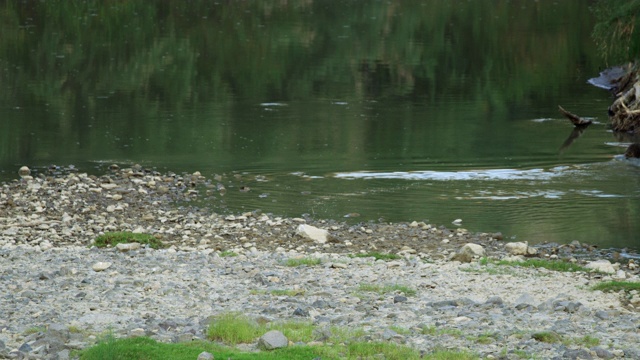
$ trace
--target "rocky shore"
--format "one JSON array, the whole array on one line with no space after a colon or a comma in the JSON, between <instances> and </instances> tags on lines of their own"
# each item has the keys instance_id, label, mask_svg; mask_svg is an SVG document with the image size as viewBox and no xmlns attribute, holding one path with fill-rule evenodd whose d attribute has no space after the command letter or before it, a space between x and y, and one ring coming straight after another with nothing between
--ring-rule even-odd
<instances>
[{"instance_id":1,"label":"rocky shore","mask_svg":"<svg viewBox=\"0 0 640 360\"><path fill-rule=\"evenodd\" d=\"M118 337L146 335L165 342L204 339L210 316L235 310L264 321L305 320L327 330L332 326L364 329L366 339L396 342L427 352L442 348L467 349L486 359L555 359L640 358L640 295L596 292L589 288L602 280L623 279L639 282L638 267L628 254L596 249L584 244L533 246L507 245L500 234L475 234L462 229L449 229L419 222L391 224L378 223L348 224L299 218L282 218L257 211L232 215L221 215L187 205L204 192L224 193L224 178L205 179L198 173L186 175L162 174L135 166L124 170L113 166L111 173L98 177L52 168L50 174L33 175L25 170L19 179L0 187L0 334L0 358L69 359L73 350L90 346L108 330ZM479 264L480 254L495 259L531 256L586 264L608 264L598 272L556 272L540 269ZM152 234L169 246L158 251L150 248L101 249L90 246L97 235L112 231L128 231ZM400 258L386 261L351 255L371 252L399 254ZM317 266L286 266L287 259L319 258ZM384 293L367 291L367 285L402 285ZM540 333L555 333L562 341L540 341Z\"/></svg>"}]
</instances>

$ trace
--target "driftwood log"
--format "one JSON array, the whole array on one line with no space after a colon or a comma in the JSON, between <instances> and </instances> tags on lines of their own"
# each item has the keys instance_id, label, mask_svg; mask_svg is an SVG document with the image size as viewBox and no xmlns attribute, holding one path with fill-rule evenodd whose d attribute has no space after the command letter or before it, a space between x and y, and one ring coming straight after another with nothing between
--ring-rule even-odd
<instances>
[{"instance_id":1,"label":"driftwood log","mask_svg":"<svg viewBox=\"0 0 640 360\"><path fill-rule=\"evenodd\" d=\"M566 110L561 106L558 106L560 112L571 121L574 125L575 126L587 126L591 124L593 120L583 118L570 112Z\"/></svg>"},{"instance_id":2,"label":"driftwood log","mask_svg":"<svg viewBox=\"0 0 640 360\"><path fill-rule=\"evenodd\" d=\"M631 63L626 65L613 67L605 70L601 72L599 77L589 79L588 82L593 85L611 91L615 99L613 103L609 108L609 115L611 126L614 131L640 134L640 63Z\"/></svg>"},{"instance_id":3,"label":"driftwood log","mask_svg":"<svg viewBox=\"0 0 640 360\"><path fill-rule=\"evenodd\" d=\"M640 158L640 63L636 62L621 66L612 67L600 73L600 77L589 79L588 82L593 85L611 91L615 99L608 111L611 127L614 132L623 134L627 134L632 143L627 149L625 153L625 157L630 158Z\"/></svg>"}]
</instances>

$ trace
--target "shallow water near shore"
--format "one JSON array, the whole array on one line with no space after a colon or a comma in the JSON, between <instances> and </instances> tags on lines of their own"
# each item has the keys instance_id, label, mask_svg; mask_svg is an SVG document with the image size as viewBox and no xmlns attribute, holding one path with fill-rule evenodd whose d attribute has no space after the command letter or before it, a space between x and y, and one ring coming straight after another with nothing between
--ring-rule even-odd
<instances>
[{"instance_id":1,"label":"shallow water near shore","mask_svg":"<svg viewBox=\"0 0 640 360\"><path fill-rule=\"evenodd\" d=\"M613 134L606 128L610 94L585 83L604 67L590 34L595 22L586 1L466 2L414 1L399 3L306 2L295 5L274 2L217 4L209 2L151 4L144 2L74 6L10 2L0 12L6 26L0 44L0 180L16 180L18 167L26 165L41 173L52 164L101 176L112 162L124 167L137 163L163 172L190 173L197 171L227 188L225 193L201 187L191 204L231 213L256 210L291 217L304 215L352 222L383 221L426 221L451 227L456 218L470 231L502 232L506 238L535 243L580 241L604 247L640 249L640 163L621 158L625 146L635 139ZM596 122L580 134L557 112L558 105Z\"/></svg>"}]
</instances>

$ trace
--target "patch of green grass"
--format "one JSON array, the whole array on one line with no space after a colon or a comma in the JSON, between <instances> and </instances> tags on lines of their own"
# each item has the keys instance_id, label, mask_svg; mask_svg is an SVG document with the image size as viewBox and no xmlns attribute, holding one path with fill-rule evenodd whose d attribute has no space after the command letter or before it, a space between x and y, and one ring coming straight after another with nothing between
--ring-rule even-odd
<instances>
[{"instance_id":1,"label":"patch of green grass","mask_svg":"<svg viewBox=\"0 0 640 360\"><path fill-rule=\"evenodd\" d=\"M143 233L121 232L108 232L103 235L99 235L94 241L93 245L100 248L107 247L113 247L120 243L131 243L136 242L144 245L148 245L152 248L157 249L166 247L161 241L152 235Z\"/></svg>"},{"instance_id":2,"label":"patch of green grass","mask_svg":"<svg viewBox=\"0 0 640 360\"><path fill-rule=\"evenodd\" d=\"M572 339L571 343L577 345L588 348L591 348L600 345L600 341L598 338L588 335L586 335L581 337Z\"/></svg>"},{"instance_id":3,"label":"patch of green grass","mask_svg":"<svg viewBox=\"0 0 640 360\"><path fill-rule=\"evenodd\" d=\"M288 338L295 342L302 341L307 342L312 340L313 325L308 322L295 321L264 323L260 323L253 321L246 316L239 313L225 313L213 318L209 326L207 334L208 339L222 342L226 344L233 345L241 343L249 343L254 341L260 336L270 330L279 330Z\"/></svg>"},{"instance_id":4,"label":"patch of green grass","mask_svg":"<svg viewBox=\"0 0 640 360\"><path fill-rule=\"evenodd\" d=\"M602 282L592 287L592 290L598 290L606 292L616 292L623 291L628 292L632 290L636 290L640 291L640 282L615 281L605 281L607 282Z\"/></svg>"},{"instance_id":5,"label":"patch of green grass","mask_svg":"<svg viewBox=\"0 0 640 360\"><path fill-rule=\"evenodd\" d=\"M533 356L525 351L517 349L515 350L510 351L519 358L522 359L539 359L535 355ZM504 353L505 357L507 355L507 351L505 349Z\"/></svg>"},{"instance_id":6,"label":"patch of green grass","mask_svg":"<svg viewBox=\"0 0 640 360\"><path fill-rule=\"evenodd\" d=\"M398 326L390 326L390 329L401 335L408 335L412 332L409 329Z\"/></svg>"},{"instance_id":7,"label":"patch of green grass","mask_svg":"<svg viewBox=\"0 0 640 360\"><path fill-rule=\"evenodd\" d=\"M337 344L343 344L348 342L352 342L365 336L365 331L359 327L354 329L334 326L330 328L331 333L331 337L328 341Z\"/></svg>"},{"instance_id":8,"label":"patch of green grass","mask_svg":"<svg viewBox=\"0 0 640 360\"><path fill-rule=\"evenodd\" d=\"M387 285L365 284L360 284L358 290L366 292L373 292L378 294L382 294L391 293L397 291L403 292L406 296L413 296L416 294L416 290L404 285L395 284L391 285Z\"/></svg>"},{"instance_id":9,"label":"patch of green grass","mask_svg":"<svg viewBox=\"0 0 640 360\"><path fill-rule=\"evenodd\" d=\"M309 342L313 340L313 333L314 327L312 322L302 321L288 321L286 322L277 322L269 324L268 329L281 331L290 341L297 342Z\"/></svg>"},{"instance_id":10,"label":"patch of green grass","mask_svg":"<svg viewBox=\"0 0 640 360\"><path fill-rule=\"evenodd\" d=\"M559 260L555 261L539 259L527 259L521 262L516 261L494 260L489 259L485 257L480 260L480 265L486 265L490 264L499 265L503 265L517 267L542 268L554 271L565 272L576 272L580 271L584 272L588 272L591 270L576 264Z\"/></svg>"},{"instance_id":11,"label":"patch of green grass","mask_svg":"<svg viewBox=\"0 0 640 360\"><path fill-rule=\"evenodd\" d=\"M214 318L208 327L207 336L210 340L214 340L233 345L241 343L248 343L260 336L260 325L240 313L224 313Z\"/></svg>"},{"instance_id":12,"label":"patch of green grass","mask_svg":"<svg viewBox=\"0 0 640 360\"><path fill-rule=\"evenodd\" d=\"M28 328L24 331L23 335L29 335L41 332L46 332L46 328L41 326L36 326Z\"/></svg>"},{"instance_id":13,"label":"patch of green grass","mask_svg":"<svg viewBox=\"0 0 640 360\"><path fill-rule=\"evenodd\" d=\"M291 258L286 261L285 265L290 267L305 266L314 266L319 265L321 264L321 260L316 258L301 258L297 259L295 258Z\"/></svg>"},{"instance_id":14,"label":"patch of green grass","mask_svg":"<svg viewBox=\"0 0 640 360\"><path fill-rule=\"evenodd\" d=\"M147 337L138 337L122 339L111 339L81 352L80 360L103 360L107 359L138 360L160 359L171 360L195 360L201 352L206 351L213 354L215 358L241 360L256 360L261 359L270 360L285 359L308 360L316 357L321 354L314 347L296 346L265 352L251 353L241 352L235 349L222 346L213 343L201 342L171 344L161 343Z\"/></svg>"},{"instance_id":15,"label":"patch of green grass","mask_svg":"<svg viewBox=\"0 0 640 360\"><path fill-rule=\"evenodd\" d=\"M275 289L270 291L270 294L276 296L300 296L305 294L305 290L301 289Z\"/></svg>"},{"instance_id":16,"label":"patch of green grass","mask_svg":"<svg viewBox=\"0 0 640 360\"><path fill-rule=\"evenodd\" d=\"M563 338L558 334L554 332L548 331L544 331L546 332L540 332L532 334L532 337L536 340L541 342L550 343L555 343L562 342Z\"/></svg>"},{"instance_id":17,"label":"patch of green grass","mask_svg":"<svg viewBox=\"0 0 640 360\"><path fill-rule=\"evenodd\" d=\"M376 260L393 260L402 258L398 255L389 253L390 254L385 254L377 252L372 252L368 253L360 253L353 255L351 257L364 258L374 257Z\"/></svg>"},{"instance_id":18,"label":"patch of green grass","mask_svg":"<svg viewBox=\"0 0 640 360\"><path fill-rule=\"evenodd\" d=\"M480 344L490 344L494 342L495 340L495 338L493 336L484 334L479 336L472 340Z\"/></svg>"},{"instance_id":19,"label":"patch of green grass","mask_svg":"<svg viewBox=\"0 0 640 360\"><path fill-rule=\"evenodd\" d=\"M232 251L229 250L221 252L219 256L222 257L234 257L238 256L238 254Z\"/></svg>"},{"instance_id":20,"label":"patch of green grass","mask_svg":"<svg viewBox=\"0 0 640 360\"><path fill-rule=\"evenodd\" d=\"M243 352L235 348L215 342L200 341L166 344L144 337L117 339L110 333L102 337L96 346L73 353L83 360L123 359L132 360L165 359L170 360L194 360L203 350L213 354L215 358L240 360L305 359L321 358L327 360L347 359L351 360L375 358L402 360L408 359L457 360L470 360L479 358L471 354L464 352L438 351L422 356L417 350L391 342L367 342L358 340L365 335L363 329L354 329L331 327L329 338L320 346L297 345L271 351ZM293 343L307 343L313 341L315 328L311 322L288 322L260 323L252 320L240 313L227 313L214 317L209 327L208 338L228 344L255 342L259 336L270 330L279 330ZM406 331L400 328L394 328L395 331L401 333Z\"/></svg>"},{"instance_id":21,"label":"patch of green grass","mask_svg":"<svg viewBox=\"0 0 640 360\"><path fill-rule=\"evenodd\" d=\"M82 331L82 329L76 326L71 325L71 326L68 327L69 332L72 333L81 333Z\"/></svg>"},{"instance_id":22,"label":"patch of green grass","mask_svg":"<svg viewBox=\"0 0 640 360\"><path fill-rule=\"evenodd\" d=\"M435 360L475 360L479 357L465 352L439 351L423 356L415 349L393 343L379 342L354 342L347 345L299 346L291 346L284 348L270 351L250 352L243 352L236 349L209 342L199 341L184 343L161 343L146 337L140 337L120 339L111 337L101 340L97 345L79 352L80 360L103 360L108 359L145 360L154 359L177 360L194 360L203 350L208 352L218 359L251 360L274 360L278 359L297 360L307 360L317 358L328 360L348 359L349 360L379 358L394 360L416 360L420 359Z\"/></svg>"}]
</instances>

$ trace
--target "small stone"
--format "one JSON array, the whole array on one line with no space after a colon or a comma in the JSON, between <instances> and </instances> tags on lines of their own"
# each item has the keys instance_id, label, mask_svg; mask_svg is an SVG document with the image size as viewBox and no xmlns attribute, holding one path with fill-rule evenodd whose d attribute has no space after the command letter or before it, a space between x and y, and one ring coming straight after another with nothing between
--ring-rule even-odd
<instances>
[{"instance_id":1,"label":"small stone","mask_svg":"<svg viewBox=\"0 0 640 360\"><path fill-rule=\"evenodd\" d=\"M118 185L115 183L104 183L99 185L103 189L107 190L111 190L117 187Z\"/></svg>"},{"instance_id":2,"label":"small stone","mask_svg":"<svg viewBox=\"0 0 640 360\"><path fill-rule=\"evenodd\" d=\"M303 309L299 307L295 309L293 313L294 316L308 317L309 316L309 312L308 311Z\"/></svg>"},{"instance_id":3,"label":"small stone","mask_svg":"<svg viewBox=\"0 0 640 360\"><path fill-rule=\"evenodd\" d=\"M108 207L107 205L106 211L110 213L115 211L116 209L117 208L113 205L109 205Z\"/></svg>"},{"instance_id":4,"label":"small stone","mask_svg":"<svg viewBox=\"0 0 640 360\"><path fill-rule=\"evenodd\" d=\"M214 355L208 352L203 352L198 355L197 360L214 360Z\"/></svg>"},{"instance_id":5,"label":"small stone","mask_svg":"<svg viewBox=\"0 0 640 360\"><path fill-rule=\"evenodd\" d=\"M498 296L492 296L484 303L487 304L499 306L503 305L503 299Z\"/></svg>"},{"instance_id":6,"label":"small stone","mask_svg":"<svg viewBox=\"0 0 640 360\"><path fill-rule=\"evenodd\" d=\"M348 268L348 265L344 263L339 263L335 262L337 263L331 263L331 268L335 268L344 269Z\"/></svg>"},{"instance_id":7,"label":"small stone","mask_svg":"<svg viewBox=\"0 0 640 360\"><path fill-rule=\"evenodd\" d=\"M26 166L22 166L19 170L18 173L21 178L23 178L30 175L31 174L31 170Z\"/></svg>"},{"instance_id":8,"label":"small stone","mask_svg":"<svg viewBox=\"0 0 640 360\"><path fill-rule=\"evenodd\" d=\"M600 347L595 347L597 348L592 349L596 354L598 358L605 359L611 359L615 357L615 355L611 352L605 349Z\"/></svg>"},{"instance_id":9,"label":"small stone","mask_svg":"<svg viewBox=\"0 0 640 360\"><path fill-rule=\"evenodd\" d=\"M571 359L590 360L594 358L591 355L588 350L582 349L569 349L571 350L566 350L563 355L563 358L567 359Z\"/></svg>"},{"instance_id":10,"label":"small stone","mask_svg":"<svg viewBox=\"0 0 640 360\"><path fill-rule=\"evenodd\" d=\"M96 262L92 267L93 270L97 272L103 271L109 268L112 264L113 263L107 262Z\"/></svg>"},{"instance_id":11,"label":"small stone","mask_svg":"<svg viewBox=\"0 0 640 360\"><path fill-rule=\"evenodd\" d=\"M458 226L460 226L462 222L462 219L454 219L456 220L452 221L452 224Z\"/></svg>"},{"instance_id":12,"label":"small stone","mask_svg":"<svg viewBox=\"0 0 640 360\"><path fill-rule=\"evenodd\" d=\"M394 303L399 303L406 302L408 300L406 296L399 295L395 295L393 301L394 299Z\"/></svg>"},{"instance_id":13,"label":"small stone","mask_svg":"<svg viewBox=\"0 0 640 360\"><path fill-rule=\"evenodd\" d=\"M527 293L523 293L519 298L515 300L515 304L516 306L521 305L529 305L534 306L535 300L531 295Z\"/></svg>"},{"instance_id":14,"label":"small stone","mask_svg":"<svg viewBox=\"0 0 640 360\"><path fill-rule=\"evenodd\" d=\"M134 337L142 337L146 335L145 330L141 328L137 328L130 330L129 335L129 336Z\"/></svg>"},{"instance_id":15,"label":"small stone","mask_svg":"<svg viewBox=\"0 0 640 360\"><path fill-rule=\"evenodd\" d=\"M595 316L598 318L602 320L605 320L610 318L610 316L608 312L603 310L599 310L595 312Z\"/></svg>"},{"instance_id":16,"label":"small stone","mask_svg":"<svg viewBox=\"0 0 640 360\"><path fill-rule=\"evenodd\" d=\"M275 330L271 330L260 337L258 341L258 347L263 350L271 350L279 348L288 347L288 340L282 332Z\"/></svg>"},{"instance_id":17,"label":"small stone","mask_svg":"<svg viewBox=\"0 0 640 360\"><path fill-rule=\"evenodd\" d=\"M135 243L118 243L115 248L121 252L126 252L134 250L139 250L141 246L140 243L133 242Z\"/></svg>"}]
</instances>

